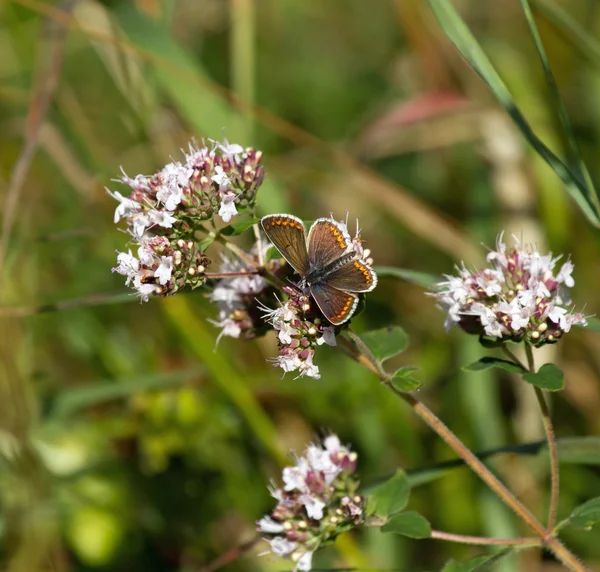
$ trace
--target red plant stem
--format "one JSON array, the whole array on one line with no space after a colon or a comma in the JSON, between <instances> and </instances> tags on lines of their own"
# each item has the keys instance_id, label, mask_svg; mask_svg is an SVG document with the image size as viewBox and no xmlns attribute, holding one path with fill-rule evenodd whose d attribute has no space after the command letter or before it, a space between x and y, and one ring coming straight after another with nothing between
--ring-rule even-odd
<instances>
[{"instance_id":1,"label":"red plant stem","mask_svg":"<svg viewBox=\"0 0 600 572\"><path fill-rule=\"evenodd\" d=\"M498 546L519 545L527 545L536 546L540 545L540 539L535 537L527 537L511 539L512 538L490 538L474 536L469 536L433 530L431 532L431 538L460 543L474 545L494 545Z\"/></svg>"}]
</instances>

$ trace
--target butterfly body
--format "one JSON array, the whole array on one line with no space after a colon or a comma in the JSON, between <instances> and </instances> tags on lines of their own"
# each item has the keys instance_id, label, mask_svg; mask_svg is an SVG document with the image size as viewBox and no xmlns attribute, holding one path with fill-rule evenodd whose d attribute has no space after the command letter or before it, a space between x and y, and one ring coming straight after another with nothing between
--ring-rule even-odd
<instances>
[{"instance_id":1,"label":"butterfly body","mask_svg":"<svg viewBox=\"0 0 600 572\"><path fill-rule=\"evenodd\" d=\"M261 219L261 224L267 236L302 279L301 286L307 289L328 321L335 325L342 324L352 316L358 304L358 293L371 291L377 285L377 276L370 266L361 258L361 254L356 248L344 224L328 218L320 218L315 221L307 234L302 219L286 214L267 215Z\"/></svg>"}]
</instances>

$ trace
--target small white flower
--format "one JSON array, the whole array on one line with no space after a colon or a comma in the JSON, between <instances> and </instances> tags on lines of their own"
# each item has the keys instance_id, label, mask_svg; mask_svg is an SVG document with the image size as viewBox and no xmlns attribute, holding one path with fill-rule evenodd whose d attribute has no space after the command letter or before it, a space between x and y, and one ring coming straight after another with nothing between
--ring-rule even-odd
<instances>
[{"instance_id":1,"label":"small white flower","mask_svg":"<svg viewBox=\"0 0 600 572\"><path fill-rule=\"evenodd\" d=\"M558 283L563 283L570 288L574 286L574 280L571 275L574 269L574 265L569 261L566 261L562 266L556 279Z\"/></svg>"},{"instance_id":2,"label":"small white flower","mask_svg":"<svg viewBox=\"0 0 600 572\"><path fill-rule=\"evenodd\" d=\"M225 138L223 143L213 141L216 145L218 149L222 151L223 155L233 160L238 165L241 159L240 156L244 152L244 148L238 144L230 144Z\"/></svg>"},{"instance_id":3,"label":"small white flower","mask_svg":"<svg viewBox=\"0 0 600 572\"><path fill-rule=\"evenodd\" d=\"M303 458L299 458L297 466L287 467L284 468L282 474L282 479L284 483L284 490L287 491L297 490L302 492L307 490L306 479L309 468L307 461Z\"/></svg>"},{"instance_id":4,"label":"small white flower","mask_svg":"<svg viewBox=\"0 0 600 572\"><path fill-rule=\"evenodd\" d=\"M294 551L298 545L297 543L289 541L281 536L277 536L271 539L267 539L270 544L272 552L280 556L286 556Z\"/></svg>"},{"instance_id":5,"label":"small white flower","mask_svg":"<svg viewBox=\"0 0 600 572\"><path fill-rule=\"evenodd\" d=\"M298 330L292 327L289 323L282 321L276 321L273 323L274 329L278 331L278 335L279 341L283 344L288 345L292 343L292 337L298 333Z\"/></svg>"},{"instance_id":6,"label":"small white flower","mask_svg":"<svg viewBox=\"0 0 600 572\"><path fill-rule=\"evenodd\" d=\"M215 169L216 174L210 178L211 180L217 183L221 189L227 188L230 184L230 180L229 178L221 166L217 165Z\"/></svg>"},{"instance_id":7,"label":"small white flower","mask_svg":"<svg viewBox=\"0 0 600 572\"><path fill-rule=\"evenodd\" d=\"M260 532L276 534L284 531L283 525L275 521L269 516L265 516L257 522L258 528Z\"/></svg>"},{"instance_id":8,"label":"small white flower","mask_svg":"<svg viewBox=\"0 0 600 572\"><path fill-rule=\"evenodd\" d=\"M141 275L135 276L134 285L142 302L148 302L150 296L154 294L158 288L155 284L140 283Z\"/></svg>"},{"instance_id":9,"label":"small white flower","mask_svg":"<svg viewBox=\"0 0 600 572\"><path fill-rule=\"evenodd\" d=\"M141 263L146 266L151 266L154 264L156 257L153 250L147 245L145 241L141 241L140 246L138 249L138 257Z\"/></svg>"},{"instance_id":10,"label":"small white flower","mask_svg":"<svg viewBox=\"0 0 600 572\"><path fill-rule=\"evenodd\" d=\"M321 520L324 514L323 510L326 506L324 502L313 496L309 494L301 494L298 500L302 504L303 504L309 517L316 520Z\"/></svg>"},{"instance_id":11,"label":"small white flower","mask_svg":"<svg viewBox=\"0 0 600 572\"><path fill-rule=\"evenodd\" d=\"M335 330L333 326L323 328L321 337L317 339L317 344L319 345L326 344L335 347L336 343Z\"/></svg>"},{"instance_id":12,"label":"small white flower","mask_svg":"<svg viewBox=\"0 0 600 572\"><path fill-rule=\"evenodd\" d=\"M312 565L312 561L313 551L305 551L298 559L294 571L298 570L303 572L307 572L311 570Z\"/></svg>"},{"instance_id":13,"label":"small white flower","mask_svg":"<svg viewBox=\"0 0 600 572\"><path fill-rule=\"evenodd\" d=\"M151 222L160 226L164 228L172 228L173 224L177 221L177 218L172 216L174 212L165 211L151 210L148 214L149 218Z\"/></svg>"},{"instance_id":14,"label":"small white flower","mask_svg":"<svg viewBox=\"0 0 600 572\"><path fill-rule=\"evenodd\" d=\"M570 325L567 319L567 310L559 306L553 306L548 313L548 318L555 323L558 324L561 329L567 333L570 329Z\"/></svg>"},{"instance_id":15,"label":"small white flower","mask_svg":"<svg viewBox=\"0 0 600 572\"><path fill-rule=\"evenodd\" d=\"M143 236L146 230L150 225L150 220L147 214L142 211L142 212L135 213L131 216L132 232L135 238L139 238Z\"/></svg>"},{"instance_id":16,"label":"small white flower","mask_svg":"<svg viewBox=\"0 0 600 572\"><path fill-rule=\"evenodd\" d=\"M154 275L159 281L160 285L165 285L170 279L172 274L173 264L173 256L163 257L165 256L161 257L161 262L157 269L155 270Z\"/></svg>"},{"instance_id":17,"label":"small white flower","mask_svg":"<svg viewBox=\"0 0 600 572\"><path fill-rule=\"evenodd\" d=\"M112 269L122 275L127 276L126 282L126 286L128 286L133 278L134 278L139 268L139 263L138 259L131 254L131 250L127 253L123 252L119 253L117 258L118 266Z\"/></svg>"},{"instance_id":18,"label":"small white flower","mask_svg":"<svg viewBox=\"0 0 600 572\"><path fill-rule=\"evenodd\" d=\"M106 189L108 194L114 199L119 201L120 203L115 210L114 218L114 222L117 223L121 218L130 216L132 214L137 212L141 209L141 205L137 202L122 195L116 191L114 193L107 189Z\"/></svg>"},{"instance_id":19,"label":"small white flower","mask_svg":"<svg viewBox=\"0 0 600 572\"><path fill-rule=\"evenodd\" d=\"M313 363L313 353L310 353L304 361L301 361L300 366L297 368L300 372L300 377L307 376L316 379L320 379L319 367Z\"/></svg>"},{"instance_id":20,"label":"small white flower","mask_svg":"<svg viewBox=\"0 0 600 572\"><path fill-rule=\"evenodd\" d=\"M163 203L168 211L174 211L177 207L181 201L183 195L182 190L179 186L170 184L172 185L164 185L156 192L157 199Z\"/></svg>"},{"instance_id":21,"label":"small white flower","mask_svg":"<svg viewBox=\"0 0 600 572\"><path fill-rule=\"evenodd\" d=\"M229 222L233 216L237 215L238 213L235 203L236 194L232 191L222 192L221 199L220 208L218 212L224 222Z\"/></svg>"}]
</instances>

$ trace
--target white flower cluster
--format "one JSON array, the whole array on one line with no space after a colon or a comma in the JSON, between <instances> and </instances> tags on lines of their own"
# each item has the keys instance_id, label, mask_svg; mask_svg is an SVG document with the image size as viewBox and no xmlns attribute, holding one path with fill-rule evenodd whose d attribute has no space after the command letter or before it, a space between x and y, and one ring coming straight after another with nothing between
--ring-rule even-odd
<instances>
[{"instance_id":1,"label":"white flower cluster","mask_svg":"<svg viewBox=\"0 0 600 572\"><path fill-rule=\"evenodd\" d=\"M279 502L272 513L257 522L259 532L266 534L265 539L270 543L271 553L291 559L295 564L295 570L307 571L311 569L313 553L327 541L331 541L341 533L361 524L364 518L363 498L357 494L358 482L353 475L356 467L357 455L341 444L337 436L331 434L323 441L323 447L311 444L301 457L296 458L296 465L283 470L283 488L271 488L271 494Z\"/></svg>"},{"instance_id":2,"label":"white flower cluster","mask_svg":"<svg viewBox=\"0 0 600 572\"><path fill-rule=\"evenodd\" d=\"M289 295L289 299L274 310L264 307L264 319L269 322L277 333L278 345L278 356L272 360L275 367L280 367L285 373L298 371L298 377L308 376L316 379L320 378L319 368L313 361L316 346L324 344L336 346L335 331L333 325L325 326L321 318L310 316L312 306L309 297L293 287L283 287L284 292Z\"/></svg>"},{"instance_id":3,"label":"white flower cluster","mask_svg":"<svg viewBox=\"0 0 600 572\"><path fill-rule=\"evenodd\" d=\"M257 190L263 179L263 169L260 165L262 154L254 149L244 149L239 145L214 142L212 148L190 146L184 163L173 161L152 176L137 175L134 179L124 174L120 181L130 187L130 195L124 196L118 192L107 192L120 203L115 210L114 221L126 220L132 241L137 244L137 258L131 251L118 253L118 266L112 270L127 277L126 284L134 288L143 301L147 301L150 295L167 295L175 293L183 286L198 287L205 283L204 274L208 261L194 237L194 232L203 223L217 214L227 223L238 213L238 208L251 209L255 201Z\"/></svg>"},{"instance_id":4,"label":"white flower cluster","mask_svg":"<svg viewBox=\"0 0 600 572\"><path fill-rule=\"evenodd\" d=\"M568 307L569 303L565 291L574 285L572 274L574 267L570 260L565 261L555 275L555 269L561 257L553 257L551 253L543 255L531 246L523 246L515 236L515 246L508 249L500 233L497 242L497 249L486 256L491 268L471 271L464 267L458 268L459 276L446 276L447 280L438 284L434 294L441 308L447 313L446 328L457 324L466 331L505 341L509 340L518 342L524 340L533 345L555 342L575 324L586 326L585 317Z\"/></svg>"}]
</instances>

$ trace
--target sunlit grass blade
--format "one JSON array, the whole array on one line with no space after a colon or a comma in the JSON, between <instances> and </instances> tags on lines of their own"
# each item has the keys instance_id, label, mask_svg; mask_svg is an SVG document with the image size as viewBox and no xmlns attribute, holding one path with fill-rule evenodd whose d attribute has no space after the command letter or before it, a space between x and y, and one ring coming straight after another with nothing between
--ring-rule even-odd
<instances>
[{"instance_id":1,"label":"sunlit grass blade","mask_svg":"<svg viewBox=\"0 0 600 572\"><path fill-rule=\"evenodd\" d=\"M444 32L472 68L487 84L499 102L509 114L523 135L534 149L555 172L564 183L569 193L576 202L589 221L596 227L600 227L600 221L599 214L595 207L595 202L591 197L586 185L557 155L547 147L535 133L523 114L517 106L508 88L501 78L481 47L449 0L428 0L430 6Z\"/></svg>"},{"instance_id":2,"label":"sunlit grass blade","mask_svg":"<svg viewBox=\"0 0 600 572\"><path fill-rule=\"evenodd\" d=\"M597 213L600 213L600 205L598 201L598 196L589 172L581 156L574 132L561 96L546 52L540 35L528 0L521 0L521 5L523 10L543 68L546 81L549 91L553 101L553 106L562 126L569 149L570 155L570 160L572 167L578 170L581 177L586 184L589 198L592 202Z\"/></svg>"}]
</instances>

